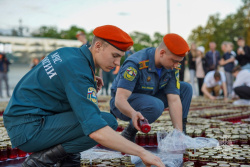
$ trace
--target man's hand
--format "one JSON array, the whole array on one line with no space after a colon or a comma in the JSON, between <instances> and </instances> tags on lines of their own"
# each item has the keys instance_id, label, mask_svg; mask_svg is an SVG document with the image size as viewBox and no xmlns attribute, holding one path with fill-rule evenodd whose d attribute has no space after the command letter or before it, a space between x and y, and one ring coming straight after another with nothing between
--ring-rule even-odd
<instances>
[{"instance_id":1,"label":"man's hand","mask_svg":"<svg viewBox=\"0 0 250 167\"><path fill-rule=\"evenodd\" d=\"M219 62L220 65L224 65L225 63L224 59L221 59Z\"/></svg>"},{"instance_id":2,"label":"man's hand","mask_svg":"<svg viewBox=\"0 0 250 167\"><path fill-rule=\"evenodd\" d=\"M101 77L96 76L97 86L97 94L101 89L103 85L104 87L104 83Z\"/></svg>"},{"instance_id":3,"label":"man's hand","mask_svg":"<svg viewBox=\"0 0 250 167\"><path fill-rule=\"evenodd\" d=\"M139 119L144 120L144 119L143 115L139 112L134 112L136 113L133 113L131 120L132 118L132 122L135 128L139 131L141 131L140 126L139 128L138 121Z\"/></svg>"},{"instance_id":4,"label":"man's hand","mask_svg":"<svg viewBox=\"0 0 250 167\"><path fill-rule=\"evenodd\" d=\"M147 167L151 167L151 165L154 165L158 167L165 167L165 166L159 157L156 156L152 154L145 150L146 151L141 154L143 155L140 155L140 157L145 165Z\"/></svg>"},{"instance_id":5,"label":"man's hand","mask_svg":"<svg viewBox=\"0 0 250 167\"><path fill-rule=\"evenodd\" d=\"M239 47L237 50L237 54L240 55L245 55L245 53L242 47Z\"/></svg>"},{"instance_id":6,"label":"man's hand","mask_svg":"<svg viewBox=\"0 0 250 167\"><path fill-rule=\"evenodd\" d=\"M226 97L224 97L224 101L227 102L228 100L228 98Z\"/></svg>"},{"instance_id":7,"label":"man's hand","mask_svg":"<svg viewBox=\"0 0 250 167\"><path fill-rule=\"evenodd\" d=\"M216 100L216 97L211 95L210 97L209 95L209 99L214 100Z\"/></svg>"}]
</instances>

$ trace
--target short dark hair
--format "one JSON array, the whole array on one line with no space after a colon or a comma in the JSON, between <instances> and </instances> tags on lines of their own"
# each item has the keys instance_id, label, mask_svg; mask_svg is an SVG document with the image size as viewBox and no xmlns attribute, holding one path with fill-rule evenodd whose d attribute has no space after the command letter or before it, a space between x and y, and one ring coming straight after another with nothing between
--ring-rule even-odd
<instances>
[{"instance_id":1,"label":"short dark hair","mask_svg":"<svg viewBox=\"0 0 250 167\"><path fill-rule=\"evenodd\" d=\"M221 79L221 76L219 71L215 71L214 76L214 78L218 78Z\"/></svg>"},{"instance_id":2,"label":"short dark hair","mask_svg":"<svg viewBox=\"0 0 250 167\"><path fill-rule=\"evenodd\" d=\"M241 71L242 70L241 66L237 65L239 66L234 67L232 71L232 73L234 73L238 71Z\"/></svg>"},{"instance_id":3,"label":"short dark hair","mask_svg":"<svg viewBox=\"0 0 250 167\"><path fill-rule=\"evenodd\" d=\"M96 41L100 41L103 45L104 47L108 46L108 43L104 40L101 38L94 36L92 40L92 44L90 45L93 45L93 47Z\"/></svg>"},{"instance_id":4,"label":"short dark hair","mask_svg":"<svg viewBox=\"0 0 250 167\"><path fill-rule=\"evenodd\" d=\"M238 37L238 40L244 40L244 37Z\"/></svg>"}]
</instances>

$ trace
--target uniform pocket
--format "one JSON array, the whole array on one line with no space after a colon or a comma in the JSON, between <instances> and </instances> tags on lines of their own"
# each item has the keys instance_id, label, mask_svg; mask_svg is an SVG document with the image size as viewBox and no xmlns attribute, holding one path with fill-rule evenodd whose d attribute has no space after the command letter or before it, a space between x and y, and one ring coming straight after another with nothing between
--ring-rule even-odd
<instances>
[{"instance_id":1,"label":"uniform pocket","mask_svg":"<svg viewBox=\"0 0 250 167\"><path fill-rule=\"evenodd\" d=\"M18 147L18 146L23 144L29 140L35 135L39 132L43 124L44 120L43 118L40 120L38 120L36 121L23 124L14 126L12 127L8 130L8 134L11 140L13 148L14 147Z\"/></svg>"}]
</instances>

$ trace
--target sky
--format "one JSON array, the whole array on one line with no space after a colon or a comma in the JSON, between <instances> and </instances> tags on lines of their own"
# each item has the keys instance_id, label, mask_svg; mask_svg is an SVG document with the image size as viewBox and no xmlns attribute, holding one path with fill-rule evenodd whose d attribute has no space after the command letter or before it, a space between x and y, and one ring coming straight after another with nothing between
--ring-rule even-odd
<instances>
[{"instance_id":1,"label":"sky","mask_svg":"<svg viewBox=\"0 0 250 167\"><path fill-rule=\"evenodd\" d=\"M167 11L167 0L0 0L0 29L8 29L17 28L19 24L19 20L22 19L22 25L29 28L31 31L37 29L43 25L48 26L56 26L59 30L68 29L73 25L85 29L88 33L96 27L109 24L117 26L129 33L136 31L148 34L152 36L155 32L159 32L162 34L166 34L169 32L168 28ZM170 32L181 35L186 41L191 32L191 31L200 25L202 26L206 25L209 16L219 13L221 19L225 18L227 15L236 13L242 4L242 0L169 0L170 3Z\"/></svg>"}]
</instances>

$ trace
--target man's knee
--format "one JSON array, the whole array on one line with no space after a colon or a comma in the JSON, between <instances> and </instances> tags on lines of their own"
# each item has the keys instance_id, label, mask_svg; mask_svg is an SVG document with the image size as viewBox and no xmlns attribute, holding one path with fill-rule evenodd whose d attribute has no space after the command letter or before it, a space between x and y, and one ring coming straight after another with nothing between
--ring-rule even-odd
<instances>
[{"instance_id":1,"label":"man's knee","mask_svg":"<svg viewBox=\"0 0 250 167\"><path fill-rule=\"evenodd\" d=\"M112 114L104 112L101 112L101 115L102 117L108 124L112 129L116 130L118 126L117 120L116 119Z\"/></svg>"},{"instance_id":2,"label":"man's knee","mask_svg":"<svg viewBox=\"0 0 250 167\"><path fill-rule=\"evenodd\" d=\"M234 90L236 94L238 94L242 92L241 89L242 91L241 87L235 87Z\"/></svg>"},{"instance_id":3,"label":"man's knee","mask_svg":"<svg viewBox=\"0 0 250 167\"><path fill-rule=\"evenodd\" d=\"M193 91L192 88L191 84L190 84L186 82L180 82L180 89L181 93L185 93L192 96Z\"/></svg>"},{"instance_id":4,"label":"man's knee","mask_svg":"<svg viewBox=\"0 0 250 167\"><path fill-rule=\"evenodd\" d=\"M160 100L156 99L154 102L152 101L154 105L147 106L141 111L142 115L148 119L149 123L153 123L156 120L161 116L164 109L164 103Z\"/></svg>"}]
</instances>

